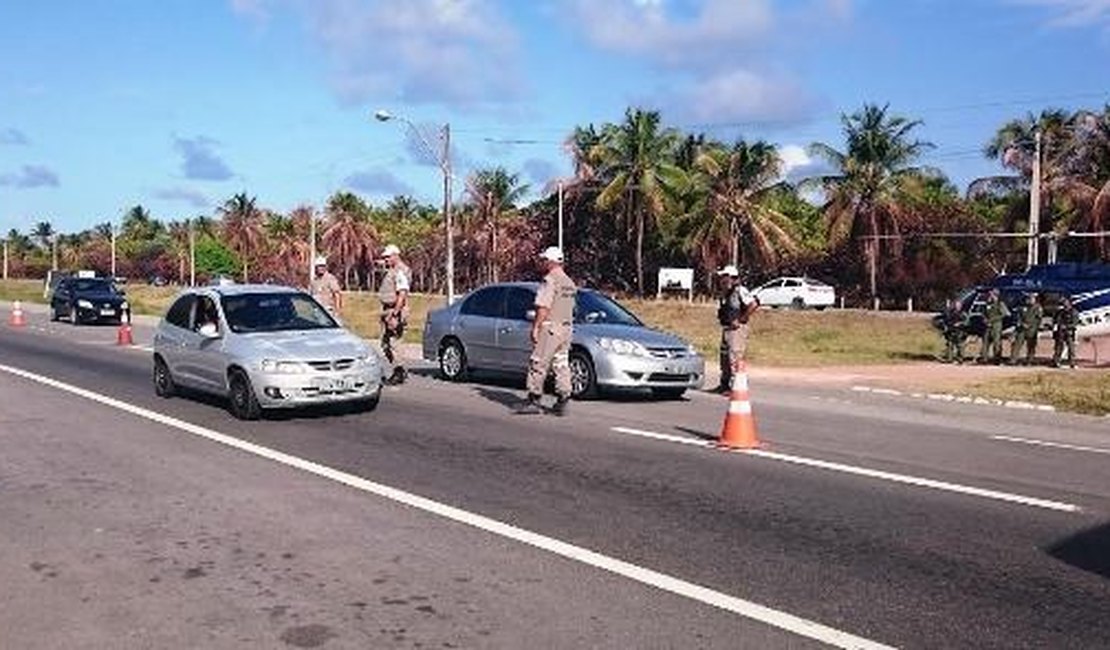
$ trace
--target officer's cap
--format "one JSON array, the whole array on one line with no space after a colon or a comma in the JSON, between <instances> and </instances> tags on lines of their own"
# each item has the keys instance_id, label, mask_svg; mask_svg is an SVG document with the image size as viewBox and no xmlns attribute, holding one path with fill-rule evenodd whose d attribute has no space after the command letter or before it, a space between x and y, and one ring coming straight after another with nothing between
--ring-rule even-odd
<instances>
[{"instance_id":1,"label":"officer's cap","mask_svg":"<svg viewBox=\"0 0 1110 650\"><path fill-rule=\"evenodd\" d=\"M562 251L558 246L547 247L540 255L540 258L548 261L561 264L564 260L564 256Z\"/></svg>"},{"instance_id":2,"label":"officer's cap","mask_svg":"<svg viewBox=\"0 0 1110 650\"><path fill-rule=\"evenodd\" d=\"M315 258L314 263L315 266L327 266L327 259L324 255L320 255Z\"/></svg>"},{"instance_id":3,"label":"officer's cap","mask_svg":"<svg viewBox=\"0 0 1110 650\"><path fill-rule=\"evenodd\" d=\"M400 255L400 251L399 247L393 244L389 244L383 249L382 254L383 258Z\"/></svg>"},{"instance_id":4,"label":"officer's cap","mask_svg":"<svg viewBox=\"0 0 1110 650\"><path fill-rule=\"evenodd\" d=\"M727 265L718 271L716 275L722 276L735 277L739 277L739 272L738 268L734 265Z\"/></svg>"}]
</instances>

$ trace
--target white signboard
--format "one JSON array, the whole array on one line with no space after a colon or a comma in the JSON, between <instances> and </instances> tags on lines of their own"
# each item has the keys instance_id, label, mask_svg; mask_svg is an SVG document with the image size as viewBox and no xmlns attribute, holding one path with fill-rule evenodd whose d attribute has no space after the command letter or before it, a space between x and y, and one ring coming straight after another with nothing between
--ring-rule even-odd
<instances>
[{"instance_id":1,"label":"white signboard","mask_svg":"<svg viewBox=\"0 0 1110 650\"><path fill-rule=\"evenodd\" d=\"M690 268L660 268L658 274L658 283L657 298L661 298L664 293L686 292L688 300L692 300L694 277L694 269Z\"/></svg>"}]
</instances>

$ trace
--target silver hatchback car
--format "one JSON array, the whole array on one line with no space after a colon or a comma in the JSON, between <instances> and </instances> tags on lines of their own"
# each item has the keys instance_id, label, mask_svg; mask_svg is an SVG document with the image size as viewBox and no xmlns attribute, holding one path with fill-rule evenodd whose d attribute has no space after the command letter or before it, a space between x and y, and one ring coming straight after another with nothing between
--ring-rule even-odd
<instances>
[{"instance_id":1,"label":"silver hatchback car","mask_svg":"<svg viewBox=\"0 0 1110 650\"><path fill-rule=\"evenodd\" d=\"M691 345L675 336L646 326L634 315L612 299L595 290L579 289L576 299L574 331L570 356L573 393L576 398L596 396L601 390L649 390L660 397L679 398L689 389L700 388L704 381L705 361ZM515 374L526 374L532 348L530 332L538 283L498 283L477 289L452 305L429 313L423 334L423 358L438 363L440 375L449 380L462 380L472 369Z\"/></svg>"},{"instance_id":2,"label":"silver hatchback car","mask_svg":"<svg viewBox=\"0 0 1110 650\"><path fill-rule=\"evenodd\" d=\"M153 380L157 395L170 397L183 387L228 398L230 413L241 419L258 419L263 409L290 408L325 403L354 402L371 411L379 403L382 387L382 362L376 350L345 328L309 295L296 289L265 285L221 285L186 290L176 299L157 328L154 339Z\"/></svg>"}]
</instances>

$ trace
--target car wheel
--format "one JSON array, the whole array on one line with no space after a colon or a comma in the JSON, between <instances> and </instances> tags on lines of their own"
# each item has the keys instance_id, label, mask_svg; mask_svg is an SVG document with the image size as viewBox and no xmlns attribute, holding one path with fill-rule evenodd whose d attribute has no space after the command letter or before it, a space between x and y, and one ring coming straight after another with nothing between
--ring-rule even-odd
<instances>
[{"instance_id":1,"label":"car wheel","mask_svg":"<svg viewBox=\"0 0 1110 650\"><path fill-rule=\"evenodd\" d=\"M652 391L653 396L661 400L676 400L681 399L686 392L687 388L653 388Z\"/></svg>"},{"instance_id":2,"label":"car wheel","mask_svg":"<svg viewBox=\"0 0 1110 650\"><path fill-rule=\"evenodd\" d=\"M571 376L572 396L576 399L589 399L597 396L598 390L595 370L592 361L586 353L574 349L569 356L569 363Z\"/></svg>"},{"instance_id":3,"label":"car wheel","mask_svg":"<svg viewBox=\"0 0 1110 650\"><path fill-rule=\"evenodd\" d=\"M75 304L70 306L69 317L70 323L73 325L80 325L80 320L79 311Z\"/></svg>"},{"instance_id":4,"label":"car wheel","mask_svg":"<svg viewBox=\"0 0 1110 650\"><path fill-rule=\"evenodd\" d=\"M792 300L791 305L792 309L800 310L805 309L806 305L804 299L800 297L797 297Z\"/></svg>"},{"instance_id":5,"label":"car wheel","mask_svg":"<svg viewBox=\"0 0 1110 650\"><path fill-rule=\"evenodd\" d=\"M439 371L442 378L451 381L464 381L467 371L467 361L465 351L461 342L452 338L444 341L440 347L439 358Z\"/></svg>"},{"instance_id":6,"label":"car wheel","mask_svg":"<svg viewBox=\"0 0 1110 650\"><path fill-rule=\"evenodd\" d=\"M823 306L817 306L815 309L820 312L825 310L827 306L821 305Z\"/></svg>"},{"instance_id":7,"label":"car wheel","mask_svg":"<svg viewBox=\"0 0 1110 650\"><path fill-rule=\"evenodd\" d=\"M50 318L51 322L57 322L60 318L60 314L58 310L56 305L52 303L50 307Z\"/></svg>"},{"instance_id":8,"label":"car wheel","mask_svg":"<svg viewBox=\"0 0 1110 650\"><path fill-rule=\"evenodd\" d=\"M176 386L168 366L164 360L160 357L155 357L153 371L153 381L156 393L159 397L166 398L173 397L176 393Z\"/></svg>"},{"instance_id":9,"label":"car wheel","mask_svg":"<svg viewBox=\"0 0 1110 650\"><path fill-rule=\"evenodd\" d=\"M229 410L234 417L241 420L257 420L261 415L261 409L250 381L246 374L239 370L231 372L229 378Z\"/></svg>"}]
</instances>

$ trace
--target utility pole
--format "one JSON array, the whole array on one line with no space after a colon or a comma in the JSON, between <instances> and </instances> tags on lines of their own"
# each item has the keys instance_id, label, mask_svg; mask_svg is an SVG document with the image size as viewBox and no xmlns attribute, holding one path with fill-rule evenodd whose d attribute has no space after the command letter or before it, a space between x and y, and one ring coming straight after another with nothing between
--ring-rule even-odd
<instances>
[{"instance_id":1,"label":"utility pole","mask_svg":"<svg viewBox=\"0 0 1110 650\"><path fill-rule=\"evenodd\" d=\"M311 287L314 275L315 259L317 255L316 246L317 237L316 228L316 216L314 211L310 208L311 212L309 216L310 228L310 244L308 264L308 281L306 286Z\"/></svg>"},{"instance_id":2,"label":"utility pole","mask_svg":"<svg viewBox=\"0 0 1110 650\"><path fill-rule=\"evenodd\" d=\"M114 281L117 276L117 262L116 233L114 225L111 225L110 236L111 258L110 266L111 272L111 276Z\"/></svg>"},{"instance_id":3,"label":"utility pole","mask_svg":"<svg viewBox=\"0 0 1110 650\"><path fill-rule=\"evenodd\" d=\"M451 183L452 174L450 154L450 124L446 123L443 127L443 149L441 163L444 179L444 207L446 234L447 258L446 263L447 269L446 286L448 306L453 304L455 296L454 285L454 262L453 227L451 194L452 190Z\"/></svg>"},{"instance_id":4,"label":"utility pole","mask_svg":"<svg viewBox=\"0 0 1110 650\"><path fill-rule=\"evenodd\" d=\"M1041 169L1042 147L1042 134L1038 129L1035 134L1035 155L1032 168L1028 247L1027 252L1027 269L1039 263L1039 236L1041 205Z\"/></svg>"},{"instance_id":5,"label":"utility pole","mask_svg":"<svg viewBox=\"0 0 1110 650\"><path fill-rule=\"evenodd\" d=\"M8 281L9 275L9 243L7 239L5 239L3 245L3 279Z\"/></svg>"},{"instance_id":6,"label":"utility pole","mask_svg":"<svg viewBox=\"0 0 1110 650\"><path fill-rule=\"evenodd\" d=\"M196 258L195 235L195 226L192 220L190 220L189 227L190 268L190 287L196 287Z\"/></svg>"},{"instance_id":7,"label":"utility pole","mask_svg":"<svg viewBox=\"0 0 1110 650\"><path fill-rule=\"evenodd\" d=\"M563 250L565 255L563 230L564 216L564 181L560 178L557 185L558 193L558 246L560 250Z\"/></svg>"},{"instance_id":8,"label":"utility pole","mask_svg":"<svg viewBox=\"0 0 1110 650\"><path fill-rule=\"evenodd\" d=\"M55 234L52 239L52 271L59 271L58 262L58 236L59 235Z\"/></svg>"}]
</instances>

